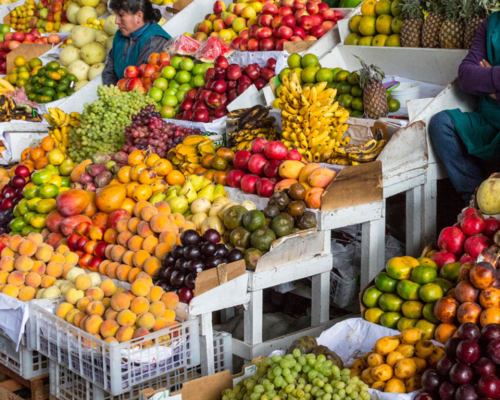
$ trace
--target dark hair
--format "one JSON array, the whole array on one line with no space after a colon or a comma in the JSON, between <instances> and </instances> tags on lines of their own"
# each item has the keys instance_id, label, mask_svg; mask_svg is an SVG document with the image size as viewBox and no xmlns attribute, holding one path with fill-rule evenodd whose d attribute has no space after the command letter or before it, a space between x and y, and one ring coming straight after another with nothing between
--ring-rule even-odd
<instances>
[{"instance_id":1,"label":"dark hair","mask_svg":"<svg viewBox=\"0 0 500 400\"><path fill-rule=\"evenodd\" d=\"M110 5L110 9L115 13L122 12L128 14L135 14L140 11L142 11L145 23L154 23L158 22L161 18L161 12L157 9L153 8L152 3L148 0L111 0Z\"/></svg>"}]
</instances>

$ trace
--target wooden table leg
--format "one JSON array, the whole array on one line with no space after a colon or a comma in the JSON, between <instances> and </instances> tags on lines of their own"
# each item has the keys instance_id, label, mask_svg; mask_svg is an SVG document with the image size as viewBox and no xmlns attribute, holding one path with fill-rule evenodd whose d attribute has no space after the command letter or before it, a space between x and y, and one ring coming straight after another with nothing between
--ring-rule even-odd
<instances>
[{"instance_id":1,"label":"wooden table leg","mask_svg":"<svg viewBox=\"0 0 500 400\"><path fill-rule=\"evenodd\" d=\"M201 315L201 339L202 339L200 344L201 348L201 358L202 376L211 375L215 373L214 358L214 340L213 335L212 316L212 312Z\"/></svg>"}]
</instances>

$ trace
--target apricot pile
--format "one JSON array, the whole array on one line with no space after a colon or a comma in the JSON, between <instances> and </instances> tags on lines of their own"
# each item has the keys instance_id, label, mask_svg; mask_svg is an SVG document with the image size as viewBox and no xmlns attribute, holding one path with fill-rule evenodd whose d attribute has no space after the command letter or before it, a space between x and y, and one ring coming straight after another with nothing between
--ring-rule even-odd
<instances>
[{"instance_id":1,"label":"apricot pile","mask_svg":"<svg viewBox=\"0 0 500 400\"><path fill-rule=\"evenodd\" d=\"M371 352L365 354L354 362L351 368L351 377L359 376L361 380L372 388L383 392L394 393L409 393L421 389L421 375L429 368L436 368L438 361L445 356L444 349L435 345L429 340L423 339L423 331L418 328L410 328L402 331L400 335L380 338L375 344Z\"/></svg>"},{"instance_id":2,"label":"apricot pile","mask_svg":"<svg viewBox=\"0 0 500 400\"><path fill-rule=\"evenodd\" d=\"M91 274L82 274L77 276L75 283L76 287L69 290L66 294L65 302L61 303L56 310L56 315L77 327L96 337L109 343L116 341L123 342L139 338L153 332L159 331L177 324L175 310L179 303L179 297L174 293L167 293L160 287L154 286L150 278L139 278L135 279L129 291L116 286L112 279L107 279L101 282L99 286L90 286L92 282ZM170 340L169 335L165 335L160 338L161 343ZM153 342L141 343L143 348L151 346Z\"/></svg>"},{"instance_id":3,"label":"apricot pile","mask_svg":"<svg viewBox=\"0 0 500 400\"><path fill-rule=\"evenodd\" d=\"M78 262L78 255L70 251L66 245L60 245L55 249L51 246L43 242L43 235L36 233L31 233L25 238L18 235L10 237L8 244L0 253L0 291L4 294L22 301L29 301L35 298L46 298L60 295L61 291L56 284L59 278L64 278L69 270L73 268Z\"/></svg>"},{"instance_id":4,"label":"apricot pile","mask_svg":"<svg viewBox=\"0 0 500 400\"><path fill-rule=\"evenodd\" d=\"M196 228L192 222L187 222L181 213L171 213L169 204L165 202L160 202L153 206L149 202L142 200L136 203L133 209L133 217L120 219L116 224L116 228L108 228L105 233L104 238L109 244L106 249L105 253L106 259L99 264L99 272L110 278L132 283L139 278L152 278L162 266L162 260L165 254L171 251L176 244L180 244L180 235L183 231Z\"/></svg>"}]
</instances>

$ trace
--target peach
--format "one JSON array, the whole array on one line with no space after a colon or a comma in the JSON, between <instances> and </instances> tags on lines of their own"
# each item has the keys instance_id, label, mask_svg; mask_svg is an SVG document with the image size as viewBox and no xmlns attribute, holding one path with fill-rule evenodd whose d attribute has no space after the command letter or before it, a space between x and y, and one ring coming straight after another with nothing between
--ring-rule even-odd
<instances>
[{"instance_id":1,"label":"peach","mask_svg":"<svg viewBox=\"0 0 500 400\"><path fill-rule=\"evenodd\" d=\"M160 233L164 231L170 222L169 218L167 215L163 214L158 214L154 216L153 216L151 220L148 222L150 222L150 226L153 231L157 233Z\"/></svg>"},{"instance_id":2,"label":"peach","mask_svg":"<svg viewBox=\"0 0 500 400\"><path fill-rule=\"evenodd\" d=\"M150 282L145 279L141 278L139 278L134 281L131 286L131 292L136 296L143 296L143 297L147 296L150 290L151 290L151 286Z\"/></svg>"},{"instance_id":3,"label":"peach","mask_svg":"<svg viewBox=\"0 0 500 400\"><path fill-rule=\"evenodd\" d=\"M65 255L65 253L69 252L70 250L68 246L66 245L59 245L55 250L55 252Z\"/></svg>"},{"instance_id":4,"label":"peach","mask_svg":"<svg viewBox=\"0 0 500 400\"><path fill-rule=\"evenodd\" d=\"M64 265L63 263L63 272L62 276L65 280L66 276L66 275L70 269L74 268L74 265L69 263L65 263ZM33 267L32 270L33 272Z\"/></svg>"},{"instance_id":5,"label":"peach","mask_svg":"<svg viewBox=\"0 0 500 400\"><path fill-rule=\"evenodd\" d=\"M120 327L116 321L114 320L105 320L102 324L100 328L100 333L103 338L114 337L117 331Z\"/></svg>"},{"instance_id":6,"label":"peach","mask_svg":"<svg viewBox=\"0 0 500 400\"><path fill-rule=\"evenodd\" d=\"M128 309L130 306L131 302L130 298L125 294L123 293L119 293L112 296L110 304L113 310L120 312L120 311Z\"/></svg>"},{"instance_id":7,"label":"peach","mask_svg":"<svg viewBox=\"0 0 500 400\"><path fill-rule=\"evenodd\" d=\"M165 312L165 306L163 302L159 301L155 301L150 304L149 312L155 317L162 317Z\"/></svg>"},{"instance_id":8,"label":"peach","mask_svg":"<svg viewBox=\"0 0 500 400\"><path fill-rule=\"evenodd\" d=\"M156 207L149 205L148 205L141 210L141 214L140 216L142 220L149 222L154 216L158 215L158 211Z\"/></svg>"},{"instance_id":9,"label":"peach","mask_svg":"<svg viewBox=\"0 0 500 400\"><path fill-rule=\"evenodd\" d=\"M132 326L135 324L137 316L131 311L129 310L123 310L118 313L116 320L120 326Z\"/></svg>"},{"instance_id":10,"label":"peach","mask_svg":"<svg viewBox=\"0 0 500 400\"><path fill-rule=\"evenodd\" d=\"M129 239L129 240L127 243L128 249L135 252L141 250L144 239L141 236L137 235L136 235Z\"/></svg>"},{"instance_id":11,"label":"peach","mask_svg":"<svg viewBox=\"0 0 500 400\"><path fill-rule=\"evenodd\" d=\"M151 229L149 223L145 221L141 221L138 225L137 229L137 233L142 237L145 238L151 235L154 235L154 233Z\"/></svg>"},{"instance_id":12,"label":"peach","mask_svg":"<svg viewBox=\"0 0 500 400\"><path fill-rule=\"evenodd\" d=\"M1 271L10 272L14 270L14 258L10 256L4 256L0 258L0 269Z\"/></svg>"},{"instance_id":13,"label":"peach","mask_svg":"<svg viewBox=\"0 0 500 400\"><path fill-rule=\"evenodd\" d=\"M40 246L43 242L43 237L42 235L38 233L32 232L33 233L29 233L27 237L25 238L35 244L36 246Z\"/></svg>"},{"instance_id":14,"label":"peach","mask_svg":"<svg viewBox=\"0 0 500 400\"><path fill-rule=\"evenodd\" d=\"M86 321L91 317L89 315L85 315L79 322L79 326L78 327L83 330L85 330L85 325Z\"/></svg>"},{"instance_id":15,"label":"peach","mask_svg":"<svg viewBox=\"0 0 500 400\"><path fill-rule=\"evenodd\" d=\"M34 288L35 288L39 287L41 283L41 276L37 273L33 272L29 272L27 276L25 278L25 284Z\"/></svg>"},{"instance_id":16,"label":"peach","mask_svg":"<svg viewBox=\"0 0 500 400\"><path fill-rule=\"evenodd\" d=\"M111 244L107 246L105 250L105 256L107 259L111 259L111 252L114 247L114 244Z\"/></svg>"},{"instance_id":17,"label":"peach","mask_svg":"<svg viewBox=\"0 0 500 400\"><path fill-rule=\"evenodd\" d=\"M44 246L39 246L36 251L35 254L35 258L40 261L47 262L49 262L52 256L53 252L52 248L51 248Z\"/></svg>"},{"instance_id":18,"label":"peach","mask_svg":"<svg viewBox=\"0 0 500 400\"><path fill-rule=\"evenodd\" d=\"M107 309L110 307L110 299L109 297L105 297L101 300L106 310Z\"/></svg>"},{"instance_id":19,"label":"peach","mask_svg":"<svg viewBox=\"0 0 500 400\"><path fill-rule=\"evenodd\" d=\"M155 204L155 206L157 209L159 214L163 214L167 216L168 216L171 214L171 210L170 205L166 202L162 201L164 202L159 202Z\"/></svg>"},{"instance_id":20,"label":"peach","mask_svg":"<svg viewBox=\"0 0 500 400\"><path fill-rule=\"evenodd\" d=\"M19 300L24 302L33 300L36 296L36 292L35 288L27 286L21 288L18 295Z\"/></svg>"},{"instance_id":21,"label":"peach","mask_svg":"<svg viewBox=\"0 0 500 400\"><path fill-rule=\"evenodd\" d=\"M68 323L72 324L74 323L74 319L76 316L76 315L80 314L80 312L78 309L74 308L73 308L66 314L66 318L65 319Z\"/></svg>"},{"instance_id":22,"label":"peach","mask_svg":"<svg viewBox=\"0 0 500 400\"><path fill-rule=\"evenodd\" d=\"M123 255L127 250L126 248L120 245L115 245L117 246L114 246L111 252L111 259L116 262L121 262Z\"/></svg>"},{"instance_id":23,"label":"peach","mask_svg":"<svg viewBox=\"0 0 500 400\"><path fill-rule=\"evenodd\" d=\"M102 289L98 287L91 287L86 291L86 295L87 297L91 297L95 300L98 301L102 301L102 300L104 297L104 293Z\"/></svg>"},{"instance_id":24,"label":"peach","mask_svg":"<svg viewBox=\"0 0 500 400\"><path fill-rule=\"evenodd\" d=\"M30 271L34 264L34 261L29 257L25 255L21 255L20 257L15 260L14 266L16 270L21 271Z\"/></svg>"},{"instance_id":25,"label":"peach","mask_svg":"<svg viewBox=\"0 0 500 400\"><path fill-rule=\"evenodd\" d=\"M23 272L21 271L15 271L11 272L8 278L7 283L10 284L17 286L19 286L24 285L25 281L25 276Z\"/></svg>"},{"instance_id":26,"label":"peach","mask_svg":"<svg viewBox=\"0 0 500 400\"><path fill-rule=\"evenodd\" d=\"M152 256L153 257L150 257L144 262L143 267L144 271L150 275L152 276L156 275L157 271L162 267L162 263L161 260L156 257Z\"/></svg>"},{"instance_id":27,"label":"peach","mask_svg":"<svg viewBox=\"0 0 500 400\"><path fill-rule=\"evenodd\" d=\"M129 220L128 221L128 230L132 232L133 233L137 233L138 224L141 222L141 219L136 217L134 217Z\"/></svg>"},{"instance_id":28,"label":"peach","mask_svg":"<svg viewBox=\"0 0 500 400\"><path fill-rule=\"evenodd\" d=\"M143 279L147 280L150 284L151 288L153 285L152 276L143 271L142 271L136 276L136 280L139 279ZM149 293L148 294L149 296Z\"/></svg>"},{"instance_id":29,"label":"peach","mask_svg":"<svg viewBox=\"0 0 500 400\"><path fill-rule=\"evenodd\" d=\"M19 235L13 235L9 240L9 241L8 245L11 250L15 252L19 252L18 251L20 244L25 240Z\"/></svg>"},{"instance_id":30,"label":"peach","mask_svg":"<svg viewBox=\"0 0 500 400\"><path fill-rule=\"evenodd\" d=\"M129 273L132 268L132 267L126 264L122 264L117 268L116 273L116 277L121 281L127 281L127 278Z\"/></svg>"},{"instance_id":31,"label":"peach","mask_svg":"<svg viewBox=\"0 0 500 400\"><path fill-rule=\"evenodd\" d=\"M126 252L125 252L122 258L122 262L127 265L132 266L133 266L133 257L135 253L135 252L130 250Z\"/></svg>"},{"instance_id":32,"label":"peach","mask_svg":"<svg viewBox=\"0 0 500 400\"><path fill-rule=\"evenodd\" d=\"M2 293L8 296L15 298L17 298L19 293L19 289L15 286L10 284L6 284L2 289Z\"/></svg>"},{"instance_id":33,"label":"peach","mask_svg":"<svg viewBox=\"0 0 500 400\"><path fill-rule=\"evenodd\" d=\"M82 312L86 312L86 310L89 304L95 300L91 297L89 296L81 298L77 301L76 306L77 309Z\"/></svg>"},{"instance_id":34,"label":"peach","mask_svg":"<svg viewBox=\"0 0 500 400\"><path fill-rule=\"evenodd\" d=\"M8 257L9 256L13 258L16 253L9 248L7 247L5 247L0 253L0 258Z\"/></svg>"},{"instance_id":35,"label":"peach","mask_svg":"<svg viewBox=\"0 0 500 400\"><path fill-rule=\"evenodd\" d=\"M107 309L104 316L105 320L116 320L116 316L118 315L118 312L113 309L111 307Z\"/></svg>"},{"instance_id":36,"label":"peach","mask_svg":"<svg viewBox=\"0 0 500 400\"><path fill-rule=\"evenodd\" d=\"M144 200L141 200L137 202L134 207L133 213L135 217L141 217L141 215L142 209L146 207L151 205L150 203Z\"/></svg>"},{"instance_id":37,"label":"peach","mask_svg":"<svg viewBox=\"0 0 500 400\"><path fill-rule=\"evenodd\" d=\"M183 228L185 224L185 219L183 215L179 213L176 212L169 216L170 221L175 224L178 228Z\"/></svg>"},{"instance_id":38,"label":"peach","mask_svg":"<svg viewBox=\"0 0 500 400\"><path fill-rule=\"evenodd\" d=\"M116 225L116 230L120 233L127 231L128 231L128 227L129 219L128 219L122 218L124 219L119 220Z\"/></svg>"},{"instance_id":39,"label":"peach","mask_svg":"<svg viewBox=\"0 0 500 400\"><path fill-rule=\"evenodd\" d=\"M166 309L164 314L163 317L164 318L166 319L169 324L169 325L175 322L176 314L174 310L172 310Z\"/></svg>"},{"instance_id":40,"label":"peach","mask_svg":"<svg viewBox=\"0 0 500 400\"><path fill-rule=\"evenodd\" d=\"M139 268L132 268L129 273L127 279L129 283L133 283L137 277L137 275L143 271Z\"/></svg>"},{"instance_id":41,"label":"peach","mask_svg":"<svg viewBox=\"0 0 500 400\"><path fill-rule=\"evenodd\" d=\"M109 260L104 260L99 264L98 271L101 275L107 276L106 275L106 269L107 265L111 263L111 261Z\"/></svg>"},{"instance_id":42,"label":"peach","mask_svg":"<svg viewBox=\"0 0 500 400\"><path fill-rule=\"evenodd\" d=\"M30 271L33 272L38 273L36 274L41 275L45 274L46 269L46 265L44 262L40 261L34 261L33 267L32 267ZM71 267L73 267L72 265Z\"/></svg>"},{"instance_id":43,"label":"peach","mask_svg":"<svg viewBox=\"0 0 500 400\"><path fill-rule=\"evenodd\" d=\"M80 299L84 297L84 292L75 288L70 288L66 294L66 301L70 303L75 305L78 301ZM43 280L42 278L42 282L43 284Z\"/></svg>"},{"instance_id":44,"label":"peach","mask_svg":"<svg viewBox=\"0 0 500 400\"><path fill-rule=\"evenodd\" d=\"M7 281L9 277L9 272L5 271L0 271L0 284L4 284L8 282Z\"/></svg>"},{"instance_id":45,"label":"peach","mask_svg":"<svg viewBox=\"0 0 500 400\"><path fill-rule=\"evenodd\" d=\"M114 337L107 337L107 338L103 340L107 343L118 342L118 340Z\"/></svg>"},{"instance_id":46,"label":"peach","mask_svg":"<svg viewBox=\"0 0 500 400\"><path fill-rule=\"evenodd\" d=\"M78 264L79 258L77 254L73 252L66 252L65 254L64 252L65 262L65 263L70 264L71 264L74 266L76 266Z\"/></svg>"},{"instance_id":47,"label":"peach","mask_svg":"<svg viewBox=\"0 0 500 400\"><path fill-rule=\"evenodd\" d=\"M136 324L138 328L145 328L149 330L149 329L153 328L153 327L155 323L155 318L152 313L146 312L141 314L137 317Z\"/></svg>"},{"instance_id":48,"label":"peach","mask_svg":"<svg viewBox=\"0 0 500 400\"><path fill-rule=\"evenodd\" d=\"M120 265L120 263L116 262L111 262L113 263L109 263L106 267L106 276L107 276L112 279L115 279L116 277L116 271L117 269Z\"/></svg>"},{"instance_id":49,"label":"peach","mask_svg":"<svg viewBox=\"0 0 500 400\"><path fill-rule=\"evenodd\" d=\"M322 167L314 169L308 176L307 179L307 183L312 187L327 188L337 175L336 172L327 168Z\"/></svg>"},{"instance_id":50,"label":"peach","mask_svg":"<svg viewBox=\"0 0 500 400\"><path fill-rule=\"evenodd\" d=\"M159 301L161 300L161 298L165 292L160 286L153 286L150 291L147 297L150 302Z\"/></svg>"},{"instance_id":51,"label":"peach","mask_svg":"<svg viewBox=\"0 0 500 400\"><path fill-rule=\"evenodd\" d=\"M174 245L175 247L177 240L177 233L176 233L169 231L164 231L166 232L162 232L159 237L159 241L160 243L164 243L169 245L173 248Z\"/></svg>"},{"instance_id":52,"label":"peach","mask_svg":"<svg viewBox=\"0 0 500 400\"><path fill-rule=\"evenodd\" d=\"M134 328L133 328L129 326L121 326L116 332L115 338L120 342L124 342L129 341L132 339L134 332Z\"/></svg>"},{"instance_id":53,"label":"peach","mask_svg":"<svg viewBox=\"0 0 500 400\"><path fill-rule=\"evenodd\" d=\"M127 290L122 293L126 295L127 297L128 295L129 300L132 301L136 296L129 290Z\"/></svg>"},{"instance_id":54,"label":"peach","mask_svg":"<svg viewBox=\"0 0 500 400\"><path fill-rule=\"evenodd\" d=\"M41 287L44 288L48 288L54 285L56 278L51 276L46 275L42 277L41 283Z\"/></svg>"},{"instance_id":55,"label":"peach","mask_svg":"<svg viewBox=\"0 0 500 400\"><path fill-rule=\"evenodd\" d=\"M91 334L97 334L100 330L101 326L103 323L103 319L98 315L92 315L86 320L85 325L85 331Z\"/></svg>"},{"instance_id":56,"label":"peach","mask_svg":"<svg viewBox=\"0 0 500 400\"><path fill-rule=\"evenodd\" d=\"M155 319L155 323L152 329L154 333L155 332L164 329L168 327L168 321L164 318L160 316Z\"/></svg>"},{"instance_id":57,"label":"peach","mask_svg":"<svg viewBox=\"0 0 500 400\"><path fill-rule=\"evenodd\" d=\"M133 335L133 339L138 339L147 335L150 333L148 329L143 327L138 327L140 328L136 329ZM139 341L136 345L137 346L141 346L142 344L142 348L146 348L152 346L150 345L154 345L152 340L148 340L143 342Z\"/></svg>"},{"instance_id":58,"label":"peach","mask_svg":"<svg viewBox=\"0 0 500 400\"><path fill-rule=\"evenodd\" d=\"M174 310L178 307L179 303L179 298L176 293L171 292L167 292L162 296L161 300L164 304L167 310Z\"/></svg>"},{"instance_id":59,"label":"peach","mask_svg":"<svg viewBox=\"0 0 500 400\"><path fill-rule=\"evenodd\" d=\"M76 287L78 290L82 290L84 291L91 287L92 283L92 280L89 274L81 274L76 277L75 282Z\"/></svg>"},{"instance_id":60,"label":"peach","mask_svg":"<svg viewBox=\"0 0 500 400\"><path fill-rule=\"evenodd\" d=\"M117 243L122 246L126 248L128 247L127 242L128 244L129 239L133 237L134 235L133 233L127 230L127 231L122 232L118 235L117 239Z\"/></svg>"},{"instance_id":61,"label":"peach","mask_svg":"<svg viewBox=\"0 0 500 400\"><path fill-rule=\"evenodd\" d=\"M130 305L130 309L134 314L138 315L149 311L150 305L149 301L144 297L137 297L132 300L132 301Z\"/></svg>"},{"instance_id":62,"label":"peach","mask_svg":"<svg viewBox=\"0 0 500 400\"><path fill-rule=\"evenodd\" d=\"M158 244L159 243L158 238L153 235L150 235L145 238L142 245L142 249L146 251L151 254L153 254L155 249L155 248Z\"/></svg>"},{"instance_id":63,"label":"peach","mask_svg":"<svg viewBox=\"0 0 500 400\"><path fill-rule=\"evenodd\" d=\"M62 254L55 252L54 252L50 260L52 262L56 262L64 264L66 261L65 262L65 258Z\"/></svg>"},{"instance_id":64,"label":"peach","mask_svg":"<svg viewBox=\"0 0 500 400\"><path fill-rule=\"evenodd\" d=\"M46 274L53 277L58 278L62 276L64 268L62 263L51 262L47 265L46 270Z\"/></svg>"},{"instance_id":65,"label":"peach","mask_svg":"<svg viewBox=\"0 0 500 400\"><path fill-rule=\"evenodd\" d=\"M66 319L66 317L69 312L70 311L74 309L74 307L72 304L65 302L63 302L57 307L56 312L56 316L62 319Z\"/></svg>"},{"instance_id":66,"label":"peach","mask_svg":"<svg viewBox=\"0 0 500 400\"><path fill-rule=\"evenodd\" d=\"M97 315L101 316L104 315L105 309L105 308L101 301L93 301L88 304L88 305L86 309L87 314L90 315Z\"/></svg>"},{"instance_id":67,"label":"peach","mask_svg":"<svg viewBox=\"0 0 500 400\"><path fill-rule=\"evenodd\" d=\"M73 317L73 322L72 322L75 326L79 327L82 320L86 315L84 312L80 312Z\"/></svg>"},{"instance_id":68,"label":"peach","mask_svg":"<svg viewBox=\"0 0 500 400\"><path fill-rule=\"evenodd\" d=\"M142 268L144 263L150 256L150 255L147 251L143 250L138 250L134 255L133 259L133 263L135 267Z\"/></svg>"},{"instance_id":69,"label":"peach","mask_svg":"<svg viewBox=\"0 0 500 400\"><path fill-rule=\"evenodd\" d=\"M100 288L103 292L104 296L109 297L110 297L115 293L117 288L116 287L115 283L110 279L108 279L101 282Z\"/></svg>"}]
</instances>

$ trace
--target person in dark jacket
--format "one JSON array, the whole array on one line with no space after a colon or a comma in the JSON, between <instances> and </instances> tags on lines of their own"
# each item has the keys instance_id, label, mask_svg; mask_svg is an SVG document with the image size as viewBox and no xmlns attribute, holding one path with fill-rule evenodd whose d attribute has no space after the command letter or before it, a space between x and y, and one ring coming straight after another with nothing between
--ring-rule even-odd
<instances>
[{"instance_id":1,"label":"person in dark jacket","mask_svg":"<svg viewBox=\"0 0 500 400\"><path fill-rule=\"evenodd\" d=\"M146 63L150 54L155 53L160 53L164 51L164 46L171 36L157 24L161 17L160 11L153 8L150 0L111 0L110 4L110 8L116 15L115 22L119 28L114 37L112 49L111 49L103 75L103 81L105 85L116 85L118 81L124 77L124 72L127 67L132 65L139 66Z\"/></svg>"},{"instance_id":2,"label":"person in dark jacket","mask_svg":"<svg viewBox=\"0 0 500 400\"><path fill-rule=\"evenodd\" d=\"M458 79L461 89L465 92L479 97L479 105L476 112L465 113L457 109L439 112L432 119L429 125L429 135L439 156L444 163L451 181L457 191L465 201L470 200L476 189L491 172L500 171L500 12L495 12L485 19L478 29L473 43L467 55L459 67Z\"/></svg>"}]
</instances>

